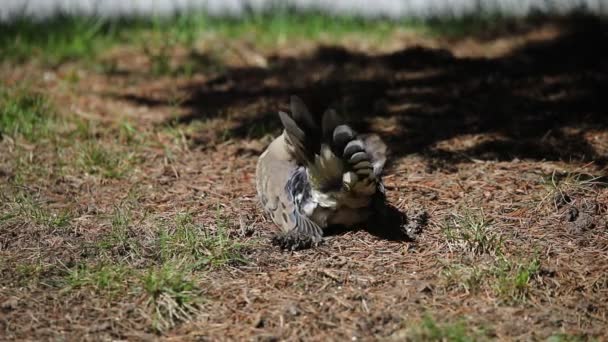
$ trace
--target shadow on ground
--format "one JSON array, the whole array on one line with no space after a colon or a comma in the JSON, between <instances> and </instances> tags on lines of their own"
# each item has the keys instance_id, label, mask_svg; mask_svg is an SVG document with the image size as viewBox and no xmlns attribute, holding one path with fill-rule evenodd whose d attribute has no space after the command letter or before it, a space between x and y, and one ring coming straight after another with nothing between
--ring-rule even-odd
<instances>
[{"instance_id":1,"label":"shadow on ground","mask_svg":"<svg viewBox=\"0 0 608 342\"><path fill-rule=\"evenodd\" d=\"M412 47L387 55L367 55L332 46L319 47L313 55L294 58L271 56L269 68L232 68L211 81L188 85L191 97L182 103L190 113L178 119L183 122L218 116L229 110L256 103L260 105L229 132L235 138L251 137L251 127L262 124L277 130L278 121L274 113L287 104L289 95L298 94L318 114L329 104L347 114L361 129L376 118L387 118L384 136L394 154L422 153L427 158L449 164L474 158L483 159L510 160L514 158L528 158L540 160L572 160L593 161L601 166L605 165L608 157L596 151L583 136L590 130L608 130L608 24L589 18L565 23L562 32L556 39L528 44L500 58L457 58L450 51ZM494 137L457 152L432 148L434 143L472 134L488 134ZM134 101L151 104L146 98L130 97Z\"/></svg>"}]
</instances>

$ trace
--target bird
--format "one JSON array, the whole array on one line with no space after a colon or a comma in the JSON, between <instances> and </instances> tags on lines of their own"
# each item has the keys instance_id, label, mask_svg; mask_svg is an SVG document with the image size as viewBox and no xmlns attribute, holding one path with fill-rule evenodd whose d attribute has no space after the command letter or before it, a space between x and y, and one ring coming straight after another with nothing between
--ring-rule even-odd
<instances>
[{"instance_id":1,"label":"bird","mask_svg":"<svg viewBox=\"0 0 608 342\"><path fill-rule=\"evenodd\" d=\"M274 236L273 242L285 249L297 250L319 245L323 240L323 235L328 227L336 225L350 227L369 221L376 215L380 215L386 200L385 189L382 180L382 173L387 157L387 146L377 134L359 134L332 109L328 109L323 113L320 123L315 121L313 116L300 98L296 96L290 96L290 113L279 111L278 115L283 127L282 133L274 139L259 157L256 166L256 190L264 211L280 229L280 233Z\"/></svg>"}]
</instances>

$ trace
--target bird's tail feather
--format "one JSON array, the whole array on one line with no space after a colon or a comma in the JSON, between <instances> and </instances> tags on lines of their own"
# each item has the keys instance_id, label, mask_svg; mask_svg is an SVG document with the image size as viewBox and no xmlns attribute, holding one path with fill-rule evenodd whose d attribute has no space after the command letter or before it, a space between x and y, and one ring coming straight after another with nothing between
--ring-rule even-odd
<instances>
[{"instance_id":1,"label":"bird's tail feather","mask_svg":"<svg viewBox=\"0 0 608 342\"><path fill-rule=\"evenodd\" d=\"M279 117L283 125L289 144L292 146L294 155L299 162L303 163L313 161L315 154L319 151L321 140L321 131L310 112L301 100L297 96L292 96L290 104L291 113L279 112Z\"/></svg>"},{"instance_id":2,"label":"bird's tail feather","mask_svg":"<svg viewBox=\"0 0 608 342\"><path fill-rule=\"evenodd\" d=\"M345 187L357 190L354 186L364 180L368 180L368 184L380 175L386 156L386 147L377 135L360 136L333 110L329 109L323 115L320 127L316 122L304 104L299 98L291 96L291 113L278 112L284 127L288 141L298 162L307 166L313 187L322 190L327 190Z\"/></svg>"}]
</instances>

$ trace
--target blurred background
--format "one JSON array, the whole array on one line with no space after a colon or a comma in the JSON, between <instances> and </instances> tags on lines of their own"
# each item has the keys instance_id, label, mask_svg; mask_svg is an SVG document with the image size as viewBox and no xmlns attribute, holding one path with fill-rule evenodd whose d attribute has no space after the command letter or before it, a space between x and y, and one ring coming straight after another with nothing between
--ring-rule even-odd
<instances>
[{"instance_id":1,"label":"blurred background","mask_svg":"<svg viewBox=\"0 0 608 342\"><path fill-rule=\"evenodd\" d=\"M298 11L308 11L312 10L334 15L357 15L369 18L381 17L390 18L403 18L458 17L466 15L497 14L508 16L523 16L538 12L548 14L565 14L575 10L603 14L608 13L608 5L603 0L527 0L523 1L503 0L437 0L430 1L418 0L380 0L371 2L358 0L278 0L156 0L152 1L142 0L125 1L115 0L5 0L0 11L0 19L9 20L17 15L24 15L40 18L45 18L60 13L66 13L84 15L96 15L112 17L118 16L149 15L164 15L195 10L204 11L211 15L225 15L242 16L252 12L258 13L275 9L279 7L290 7Z\"/></svg>"}]
</instances>

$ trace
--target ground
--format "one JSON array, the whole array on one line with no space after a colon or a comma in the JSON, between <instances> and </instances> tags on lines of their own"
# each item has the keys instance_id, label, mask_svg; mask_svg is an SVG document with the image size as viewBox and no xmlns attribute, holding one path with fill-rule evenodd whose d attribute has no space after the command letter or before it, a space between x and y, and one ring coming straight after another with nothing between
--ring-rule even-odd
<instances>
[{"instance_id":1,"label":"ground","mask_svg":"<svg viewBox=\"0 0 608 342\"><path fill-rule=\"evenodd\" d=\"M348 23L347 28L326 35L317 26L314 32L269 28L260 38L239 24L170 41L188 30L164 34L164 29L137 28L140 40L116 40L99 48L62 45L27 46L14 35L2 36L6 54L0 68L0 339L57 340L279 340L543 340L560 341L606 339L608 320L608 192L606 175L608 156L608 38L605 24L591 19L534 20L451 35L422 29L417 25ZM364 228L333 233L317 248L288 253L269 242L277 230L263 214L255 194L254 174L257 157L280 130L276 110L285 109L291 94L300 95L317 113L331 105L349 118L359 130L380 133L392 152L384 177L390 202L408 216L424 210L430 219L414 240L387 239ZM316 19L298 25L328 24Z\"/></svg>"}]
</instances>

